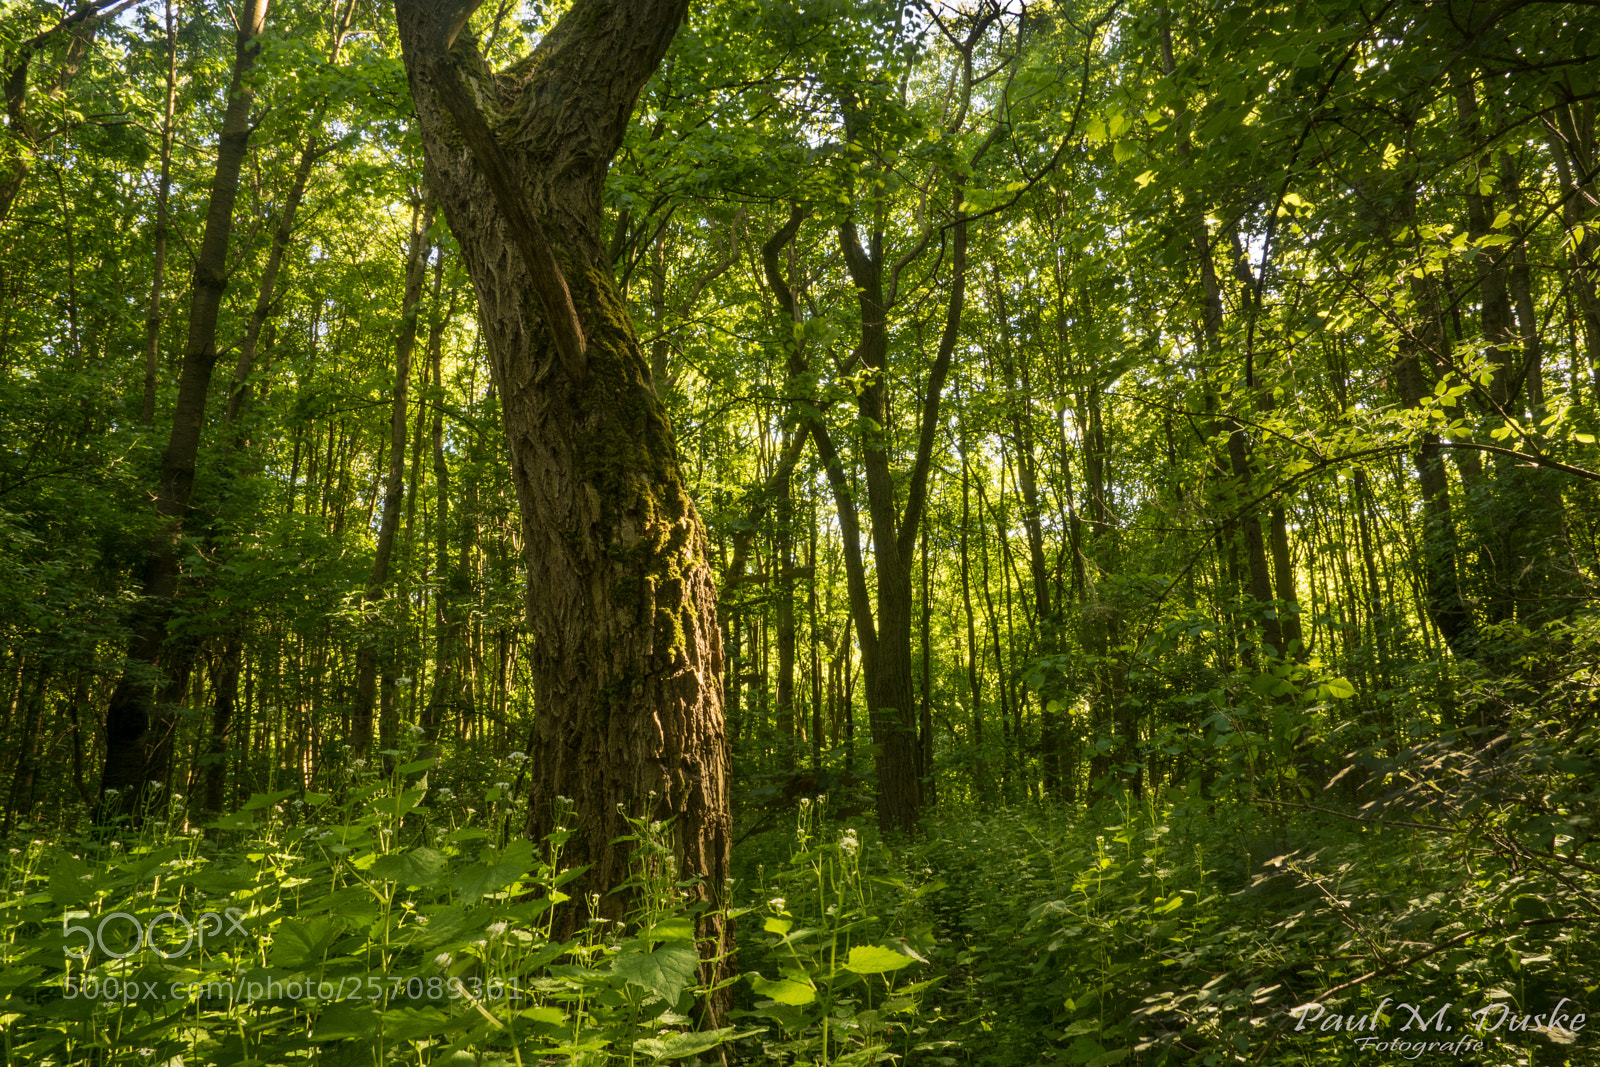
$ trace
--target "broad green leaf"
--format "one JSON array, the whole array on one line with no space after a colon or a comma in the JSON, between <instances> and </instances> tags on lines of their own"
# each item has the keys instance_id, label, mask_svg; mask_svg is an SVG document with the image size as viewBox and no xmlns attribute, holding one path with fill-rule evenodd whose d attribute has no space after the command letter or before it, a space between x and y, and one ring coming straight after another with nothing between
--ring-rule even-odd
<instances>
[{"instance_id":1,"label":"broad green leaf","mask_svg":"<svg viewBox=\"0 0 1600 1067\"><path fill-rule=\"evenodd\" d=\"M307 920L285 919L272 932L271 962L276 966L286 968L301 968L314 965L322 959L342 931L343 921L335 916L321 915Z\"/></svg>"},{"instance_id":2,"label":"broad green leaf","mask_svg":"<svg viewBox=\"0 0 1600 1067\"><path fill-rule=\"evenodd\" d=\"M757 974L751 974L750 979L752 987L757 995L768 998L782 1004L797 1006L812 1003L817 998L814 987L788 979L769 981Z\"/></svg>"},{"instance_id":3,"label":"broad green leaf","mask_svg":"<svg viewBox=\"0 0 1600 1067\"><path fill-rule=\"evenodd\" d=\"M316 1039L323 1041L341 1039L368 1039L379 1031L380 1020L377 1012L354 1001L336 1001L325 1008L315 1023L313 1032Z\"/></svg>"},{"instance_id":4,"label":"broad green leaf","mask_svg":"<svg viewBox=\"0 0 1600 1067\"><path fill-rule=\"evenodd\" d=\"M1352 683L1341 677L1326 680L1322 688L1321 696L1338 700L1348 699L1354 696L1356 691Z\"/></svg>"},{"instance_id":5,"label":"broad green leaf","mask_svg":"<svg viewBox=\"0 0 1600 1067\"><path fill-rule=\"evenodd\" d=\"M699 962L698 955L691 946L681 943L669 943L651 952L624 952L613 958L613 972L629 983L645 989L669 1003L674 1005L685 989L693 982Z\"/></svg>"},{"instance_id":6,"label":"broad green leaf","mask_svg":"<svg viewBox=\"0 0 1600 1067\"><path fill-rule=\"evenodd\" d=\"M685 917L673 917L664 920L651 928L644 936L650 941L693 941L695 935L693 922Z\"/></svg>"},{"instance_id":7,"label":"broad green leaf","mask_svg":"<svg viewBox=\"0 0 1600 1067\"><path fill-rule=\"evenodd\" d=\"M682 1058L699 1054L714 1048L730 1039L733 1033L733 1027L701 1032L673 1032L659 1038L644 1038L634 1043L635 1051L643 1052L657 1062Z\"/></svg>"},{"instance_id":8,"label":"broad green leaf","mask_svg":"<svg viewBox=\"0 0 1600 1067\"><path fill-rule=\"evenodd\" d=\"M380 856L371 866L370 871L376 876L392 880L407 886L419 887L435 885L444 873L446 862L445 856L434 849L423 847L404 854Z\"/></svg>"},{"instance_id":9,"label":"broad green leaf","mask_svg":"<svg viewBox=\"0 0 1600 1067\"><path fill-rule=\"evenodd\" d=\"M879 974L900 970L913 962L910 958L891 948L880 946L868 945L852 947L847 961L843 967L850 972L860 974Z\"/></svg>"}]
</instances>

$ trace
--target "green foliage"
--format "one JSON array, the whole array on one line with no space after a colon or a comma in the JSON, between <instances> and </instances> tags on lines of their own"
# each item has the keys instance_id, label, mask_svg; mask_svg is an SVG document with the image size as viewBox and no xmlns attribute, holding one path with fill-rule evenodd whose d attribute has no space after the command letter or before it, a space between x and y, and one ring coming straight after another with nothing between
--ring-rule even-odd
<instances>
[{"instance_id":1,"label":"green foliage","mask_svg":"<svg viewBox=\"0 0 1600 1067\"><path fill-rule=\"evenodd\" d=\"M493 832L440 819L425 760L406 763L385 779L362 767L333 794L262 793L204 830L152 817L139 834L52 844L39 839L11 851L6 868L4 1050L7 1062L98 1063L509 1063L521 1056L558 1056L575 1063L657 1062L695 1057L736 1037L732 1028L703 1034L689 1025L700 987L693 918L671 885L640 883L653 890L635 926L592 925L565 941L552 938L555 909L568 899L559 888L577 873L558 866L564 830L552 835L541 855L527 840L496 846ZM495 802L484 820L494 827L502 805Z\"/></svg>"},{"instance_id":2,"label":"green foliage","mask_svg":"<svg viewBox=\"0 0 1600 1067\"><path fill-rule=\"evenodd\" d=\"M912 862L934 863L947 884L928 898L938 944L930 958L945 974L934 999L935 1032L962 1052L945 1063L1364 1063L1373 1057L1345 1028L1295 1024L1324 1012L1349 1018L1379 1014L1361 1033L1408 1040L1406 1003L1434 1012L1448 1003L1451 1023L1485 1042L1475 1063L1582 1063L1573 1032L1494 1027L1503 1014L1548 1017L1565 996L1568 1027L1597 1002L1594 916L1569 881L1580 868L1569 854L1547 853L1536 870L1518 856L1538 842L1505 807L1473 826L1396 827L1305 812L1295 818L1217 806L1188 795L1159 806L1130 805L1079 823L1014 812L940 820ZM1581 808L1592 809L1597 797L1586 783Z\"/></svg>"},{"instance_id":3,"label":"green foliage","mask_svg":"<svg viewBox=\"0 0 1600 1067\"><path fill-rule=\"evenodd\" d=\"M914 887L904 874L894 874L894 858L849 827L839 831L818 819L824 807L802 801L787 861L754 887L759 900L740 924L761 924L740 952L753 1005L735 1014L742 1019L767 1020L759 1061L828 1064L861 1064L889 1062L941 1047L929 1041L921 1008L936 981L916 972L927 965L928 929L915 923L917 902L942 884L930 880Z\"/></svg>"}]
</instances>

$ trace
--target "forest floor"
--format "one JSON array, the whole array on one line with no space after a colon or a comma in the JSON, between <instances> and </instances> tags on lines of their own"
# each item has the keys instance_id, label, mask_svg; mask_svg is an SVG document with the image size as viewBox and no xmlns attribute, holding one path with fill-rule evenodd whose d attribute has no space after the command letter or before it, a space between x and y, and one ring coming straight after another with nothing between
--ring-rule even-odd
<instances>
[{"instance_id":1,"label":"forest floor","mask_svg":"<svg viewBox=\"0 0 1600 1067\"><path fill-rule=\"evenodd\" d=\"M671 881L661 827L640 823L639 909L628 924L595 922L563 940L551 918L576 872L562 869L559 838L542 850L509 832L522 805L503 782L475 791L421 759L389 773L357 767L335 794L288 790L252 797L239 812L196 827L175 796L168 813L111 838L29 827L7 848L0 911L0 1063L101 1065L666 1063L716 1060L752 1064L1391 1064L1443 1056L1469 1064L1600 1064L1588 1015L1600 988L1595 915L1584 869L1530 843L1537 828L1498 813L1471 823L1381 823L1318 805L1213 800L1173 790L1159 800L1109 799L1087 810L1026 803L943 808L929 815L915 839L883 840L862 815L830 819L827 800L805 800L754 831L735 850L736 954L719 1029L696 1024L707 997L685 894Z\"/></svg>"}]
</instances>

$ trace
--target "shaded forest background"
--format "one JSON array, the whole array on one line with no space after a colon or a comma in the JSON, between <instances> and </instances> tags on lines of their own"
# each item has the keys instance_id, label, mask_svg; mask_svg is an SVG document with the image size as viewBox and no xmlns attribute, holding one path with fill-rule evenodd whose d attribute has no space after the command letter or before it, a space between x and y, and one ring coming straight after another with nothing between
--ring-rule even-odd
<instances>
[{"instance_id":1,"label":"shaded forest background","mask_svg":"<svg viewBox=\"0 0 1600 1067\"><path fill-rule=\"evenodd\" d=\"M1422 975L1473 1007L1497 990L1529 1012L1596 993L1596 669L1600 664L1600 155L1595 126L1600 21L1588 5L1461 2L942 4L697 2L643 97L605 188L611 255L710 541L725 659L723 697L734 768L735 865L759 887L802 798L889 835L900 879L924 870L926 955L940 942L967 1027L903 1052L915 1063L1263 1056L1262 1022L1347 981ZM523 549L500 406L462 259L426 182L391 10L359 0L227 7L181 0L55 6L5 0L0 31L7 118L0 146L0 797L4 833L66 841L138 801L175 828L208 824L262 793L337 794L356 764L434 758L435 811L497 811L514 829L533 719ZM1096 926L1072 918L1056 853L1095 858L1174 835L1183 860L1122 855L1127 871L1192 870L1196 890L1129 888ZM562 8L481 7L468 31L508 85ZM1152 932L1177 900L1216 919L1165 987ZM139 774L117 763L118 700L151 692ZM1321 929L1330 941L1251 955L1244 929ZM1097 928L1106 937L1093 982L1051 985ZM1248 959L1228 1006L1209 1009L1203 981ZM1516 1062L1592 1062L1567 1033ZM187 389L180 370L210 360L210 379ZM1229 1011L1259 1027L1235 1048ZM237 190L215 218L230 158Z\"/></svg>"}]
</instances>

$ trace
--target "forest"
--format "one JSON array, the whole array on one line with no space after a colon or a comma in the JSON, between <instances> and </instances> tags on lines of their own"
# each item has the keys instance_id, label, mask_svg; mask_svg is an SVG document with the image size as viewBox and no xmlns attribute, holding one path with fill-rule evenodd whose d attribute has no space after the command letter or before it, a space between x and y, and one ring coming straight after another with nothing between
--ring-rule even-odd
<instances>
[{"instance_id":1,"label":"forest","mask_svg":"<svg viewBox=\"0 0 1600 1067\"><path fill-rule=\"evenodd\" d=\"M0 1063L23 1065L994 1065L1600 1065L1600 222L1600 8L1529 0L11 0L7 0L0 8Z\"/></svg>"}]
</instances>

